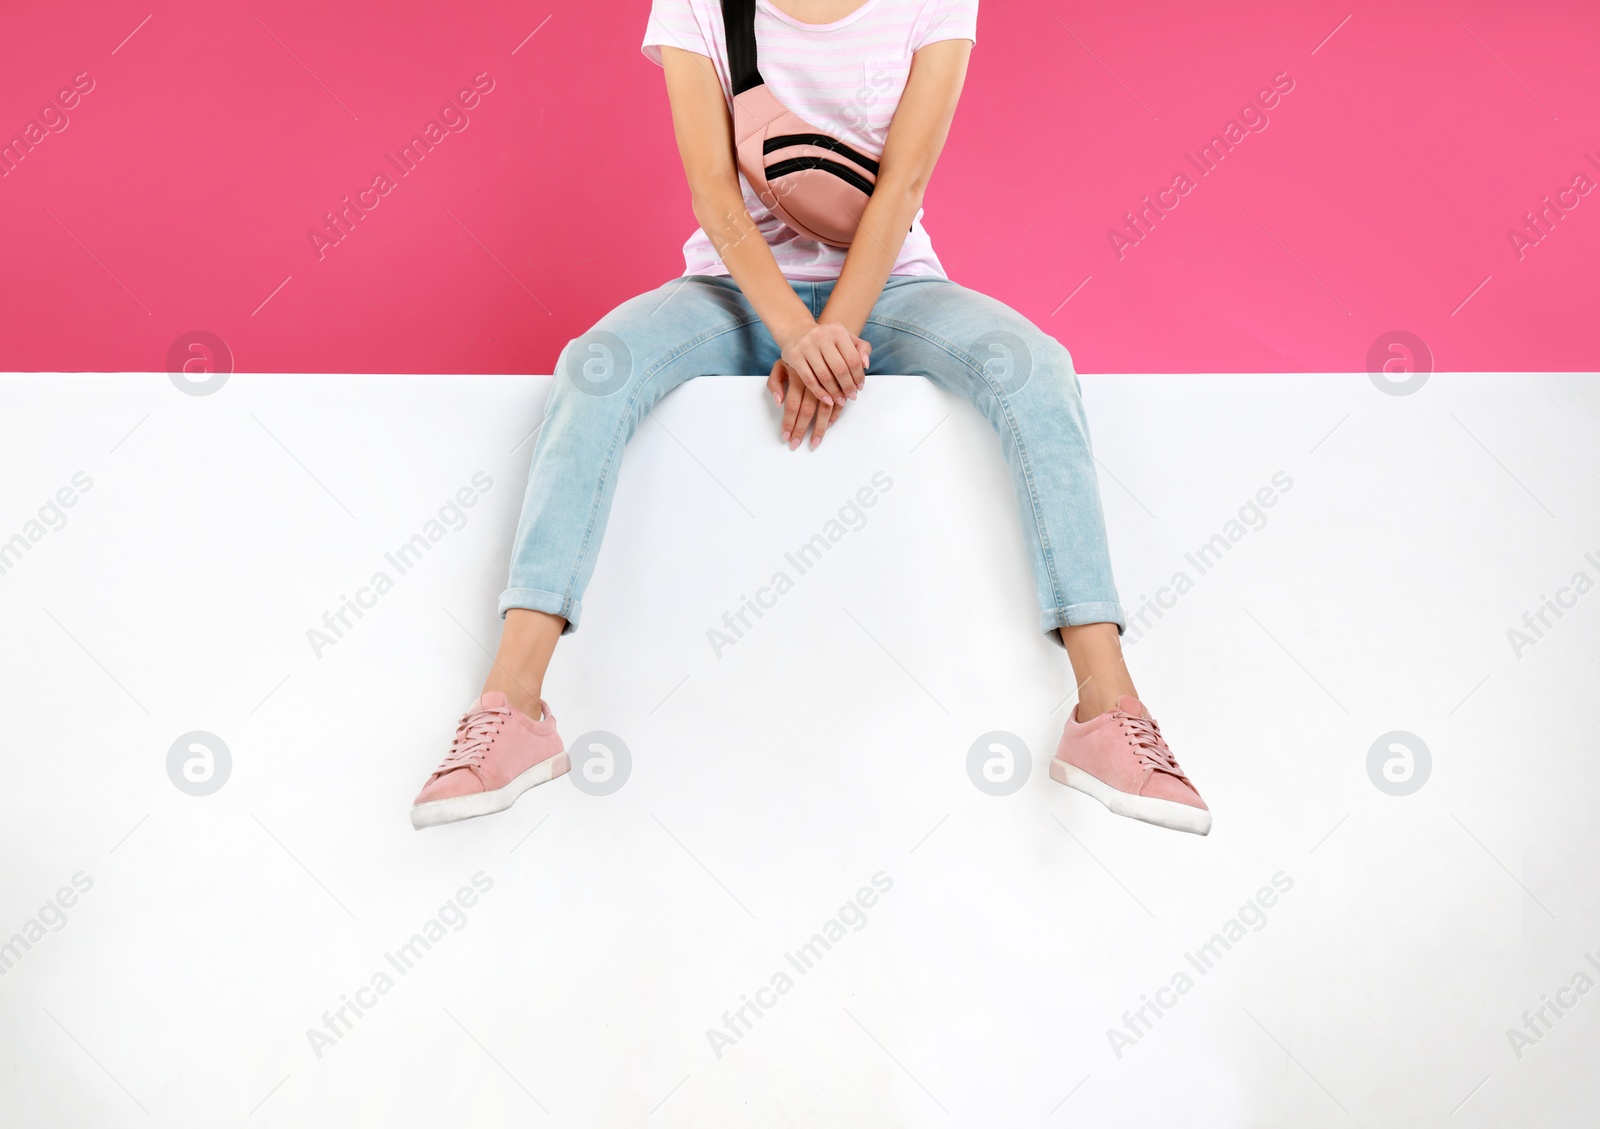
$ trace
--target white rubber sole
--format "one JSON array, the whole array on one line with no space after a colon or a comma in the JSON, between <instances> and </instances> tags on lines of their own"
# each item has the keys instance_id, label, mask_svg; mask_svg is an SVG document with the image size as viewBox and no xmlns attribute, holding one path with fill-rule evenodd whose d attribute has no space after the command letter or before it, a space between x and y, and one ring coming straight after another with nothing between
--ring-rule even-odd
<instances>
[{"instance_id":1,"label":"white rubber sole","mask_svg":"<svg viewBox=\"0 0 1600 1129\"><path fill-rule=\"evenodd\" d=\"M1155 825L1204 836L1208 834L1212 824L1212 816L1209 811L1172 801L1129 794L1113 788L1087 772L1053 757L1050 766L1050 776L1058 782L1082 792L1097 800L1114 813Z\"/></svg>"},{"instance_id":2,"label":"white rubber sole","mask_svg":"<svg viewBox=\"0 0 1600 1129\"><path fill-rule=\"evenodd\" d=\"M499 789L439 800L412 806L411 815L412 826L417 830L495 813L510 808L523 793L568 772L570 768L570 755L564 751L528 769Z\"/></svg>"}]
</instances>

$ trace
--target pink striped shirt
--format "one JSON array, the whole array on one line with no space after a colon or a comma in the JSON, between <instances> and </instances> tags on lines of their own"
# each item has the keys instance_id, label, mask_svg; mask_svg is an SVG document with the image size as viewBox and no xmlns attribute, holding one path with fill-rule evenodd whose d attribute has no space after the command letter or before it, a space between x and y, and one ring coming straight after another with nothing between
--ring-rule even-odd
<instances>
[{"instance_id":1,"label":"pink striped shirt","mask_svg":"<svg viewBox=\"0 0 1600 1129\"><path fill-rule=\"evenodd\" d=\"M917 48L944 39L975 39L978 0L867 0L847 17L829 24L806 24L792 18L766 0L757 0L755 27L761 76L782 104L807 121L852 146L872 154L881 153ZM660 45L673 46L710 57L721 81L731 114L732 96L720 0L653 0L642 49L651 61L661 64ZM845 250L799 236L763 206L741 173L739 178L747 209L771 249L783 274L790 279L810 281L837 279L844 263ZM922 223L919 209L891 274L946 276ZM697 228L684 245L685 274L729 275L704 230Z\"/></svg>"}]
</instances>

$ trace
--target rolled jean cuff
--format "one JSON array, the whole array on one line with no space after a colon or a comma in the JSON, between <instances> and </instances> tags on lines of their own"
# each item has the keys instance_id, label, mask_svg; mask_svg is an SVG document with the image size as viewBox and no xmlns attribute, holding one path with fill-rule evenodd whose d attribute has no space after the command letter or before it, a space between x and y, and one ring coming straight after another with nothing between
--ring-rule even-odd
<instances>
[{"instance_id":1,"label":"rolled jean cuff","mask_svg":"<svg viewBox=\"0 0 1600 1129\"><path fill-rule=\"evenodd\" d=\"M501 593L498 603L499 614L503 618L508 610L514 608L537 611L562 617L566 622L561 634L569 634L575 632L581 613L581 602L551 591L528 588L509 588Z\"/></svg>"},{"instance_id":2,"label":"rolled jean cuff","mask_svg":"<svg viewBox=\"0 0 1600 1129\"><path fill-rule=\"evenodd\" d=\"M1073 604L1048 610L1041 614L1041 631L1059 645L1064 646L1057 631L1060 627L1095 623L1112 623L1117 625L1119 637L1125 632L1125 622L1121 606L1115 602L1093 602Z\"/></svg>"}]
</instances>

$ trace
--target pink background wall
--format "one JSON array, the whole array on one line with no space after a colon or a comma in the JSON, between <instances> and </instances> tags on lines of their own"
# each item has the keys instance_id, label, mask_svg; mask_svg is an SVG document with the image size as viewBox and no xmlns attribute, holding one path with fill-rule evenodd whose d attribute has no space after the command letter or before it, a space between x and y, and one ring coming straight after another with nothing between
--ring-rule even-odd
<instances>
[{"instance_id":1,"label":"pink background wall","mask_svg":"<svg viewBox=\"0 0 1600 1129\"><path fill-rule=\"evenodd\" d=\"M10 5L0 15L0 142L36 126L37 146L0 179L0 370L164 370L173 342L194 329L218 335L244 371L550 372L561 344L622 299L681 273L680 245L692 227L659 70L638 54L648 0L549 5L268 1L254 3L93 0L71 5ZM1283 2L1083 4L987 0L964 101L927 202L926 224L952 278L1007 300L1066 342L1084 372L1364 370L1374 341L1394 329L1419 335L1440 370L1600 369L1596 269L1600 238L1600 184L1600 7L1591 0ZM493 87L415 171L401 177L387 159L481 74ZM1282 72L1295 84L1215 170L1202 177L1188 160ZM306 233L387 169L398 183L320 258ZM1108 233L1185 170L1197 183L1120 258ZM1547 198L1572 205L1520 249L1510 237Z\"/></svg>"}]
</instances>

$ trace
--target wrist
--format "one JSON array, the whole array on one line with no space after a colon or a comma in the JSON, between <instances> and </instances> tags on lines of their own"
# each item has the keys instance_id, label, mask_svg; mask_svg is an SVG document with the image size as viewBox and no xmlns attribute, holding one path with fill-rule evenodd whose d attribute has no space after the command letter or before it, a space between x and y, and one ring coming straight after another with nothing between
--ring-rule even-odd
<instances>
[{"instance_id":1,"label":"wrist","mask_svg":"<svg viewBox=\"0 0 1600 1129\"><path fill-rule=\"evenodd\" d=\"M802 337L818 324L817 320L802 306L796 313L779 322L773 329L773 336L781 351L786 349Z\"/></svg>"},{"instance_id":2,"label":"wrist","mask_svg":"<svg viewBox=\"0 0 1600 1129\"><path fill-rule=\"evenodd\" d=\"M845 308L846 304L842 302L837 305L832 304L830 298L830 304L825 306L820 316L816 319L819 324L836 323L841 325L855 337L860 337L866 321L866 316L856 316L855 312Z\"/></svg>"}]
</instances>

